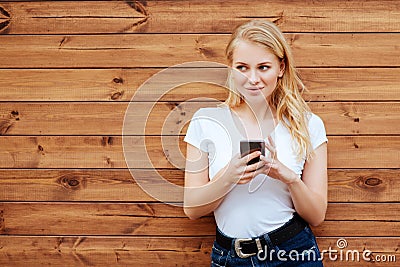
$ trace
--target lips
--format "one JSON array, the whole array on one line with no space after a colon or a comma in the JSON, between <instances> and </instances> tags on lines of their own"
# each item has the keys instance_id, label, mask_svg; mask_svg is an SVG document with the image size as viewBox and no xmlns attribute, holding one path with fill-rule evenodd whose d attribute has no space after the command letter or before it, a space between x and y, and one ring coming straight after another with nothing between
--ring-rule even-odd
<instances>
[{"instance_id":1,"label":"lips","mask_svg":"<svg viewBox=\"0 0 400 267\"><path fill-rule=\"evenodd\" d=\"M261 88L257 87L251 87L249 88L244 88L247 90L261 90L265 88L263 87L259 87Z\"/></svg>"}]
</instances>

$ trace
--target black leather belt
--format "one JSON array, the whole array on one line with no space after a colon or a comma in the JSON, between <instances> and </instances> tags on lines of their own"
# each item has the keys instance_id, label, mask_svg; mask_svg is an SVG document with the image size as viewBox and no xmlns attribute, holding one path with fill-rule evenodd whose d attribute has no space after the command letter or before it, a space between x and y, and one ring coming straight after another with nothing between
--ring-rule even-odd
<instances>
[{"instance_id":1,"label":"black leather belt","mask_svg":"<svg viewBox=\"0 0 400 267\"><path fill-rule=\"evenodd\" d=\"M242 258L246 258L250 256L256 255L260 251L267 245L264 235L259 237L253 238L231 238L223 235L217 230L216 238L216 242L222 247L228 250L230 250L233 243L237 255ZM296 212L293 218L284 225L275 230L271 231L268 235L273 245L279 245L286 241L290 239L302 231L308 225Z\"/></svg>"}]
</instances>

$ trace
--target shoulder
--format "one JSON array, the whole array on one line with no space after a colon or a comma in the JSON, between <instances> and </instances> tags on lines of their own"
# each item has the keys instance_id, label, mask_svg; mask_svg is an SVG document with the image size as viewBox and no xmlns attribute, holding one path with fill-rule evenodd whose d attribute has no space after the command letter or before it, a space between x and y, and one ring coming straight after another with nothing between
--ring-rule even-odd
<instances>
[{"instance_id":1,"label":"shoulder","mask_svg":"<svg viewBox=\"0 0 400 267\"><path fill-rule=\"evenodd\" d=\"M308 117L308 126L309 128L322 127L320 126L324 127L324 123L321 118L317 115L311 112L310 112L307 117Z\"/></svg>"},{"instance_id":2,"label":"shoulder","mask_svg":"<svg viewBox=\"0 0 400 267\"><path fill-rule=\"evenodd\" d=\"M318 115L311 113L308 119L308 128L310 136L311 141L314 149L322 143L327 141L326 132L324 124L322 120Z\"/></svg>"}]
</instances>

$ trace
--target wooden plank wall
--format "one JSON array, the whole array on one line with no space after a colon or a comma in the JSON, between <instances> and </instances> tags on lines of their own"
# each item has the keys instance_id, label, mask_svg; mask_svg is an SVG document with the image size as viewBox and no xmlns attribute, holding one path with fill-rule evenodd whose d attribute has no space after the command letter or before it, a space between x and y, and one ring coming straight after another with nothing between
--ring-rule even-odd
<instances>
[{"instance_id":1,"label":"wooden plank wall","mask_svg":"<svg viewBox=\"0 0 400 267\"><path fill-rule=\"evenodd\" d=\"M337 249L337 239L346 238L348 246L342 250L371 250L375 262L324 260L326 266L399 266L400 256L400 67L400 1L381 0L327 1L301 0L257 0L249 2L226 0L208 1L164 0L158 1L0 1L0 266L208 266L214 231L213 217L207 217L194 221L187 219L180 208L158 202L148 195L134 182L125 162L122 143L123 119L129 103L139 86L154 74L172 65L192 61L214 61L224 63L223 51L230 32L236 25L253 18L262 18L273 21L280 26L291 45L302 76L309 89L305 96L314 112L320 115L325 122L329 140L329 206L325 222L314 229L321 249ZM159 173L169 181L179 185L183 184L182 157L175 166L169 162L169 155L162 152L161 143L181 145L187 122L197 108L214 103L185 100L200 96L223 100L226 94L222 88L201 84L189 84L176 88L159 100L151 111L146 129L132 129L127 138L134 144L146 143L153 164ZM139 151L132 166L137 177L151 180L154 174ZM132 116L132 120L143 120L148 101L155 101L156 93L149 91ZM179 105L180 111L170 124L162 125L167 117ZM140 150L140 145L135 145L131 151Z\"/></svg>"}]
</instances>

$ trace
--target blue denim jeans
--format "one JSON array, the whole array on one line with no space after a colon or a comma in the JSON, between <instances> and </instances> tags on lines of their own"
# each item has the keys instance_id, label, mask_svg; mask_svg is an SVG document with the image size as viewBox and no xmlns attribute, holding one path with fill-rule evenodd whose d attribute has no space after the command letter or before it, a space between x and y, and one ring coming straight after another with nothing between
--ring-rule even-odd
<instances>
[{"instance_id":1,"label":"blue denim jeans","mask_svg":"<svg viewBox=\"0 0 400 267\"><path fill-rule=\"evenodd\" d=\"M273 267L277 266L310 267L319 267L323 266L321 259L320 252L317 245L315 237L310 228L306 226L303 231L287 241L275 247L270 240L268 234L265 234L264 237L267 242L266 251L264 247L262 253L246 258L241 258L237 256L233 247L229 250L222 248L218 243L214 242L211 255L211 267L219 267L221 266L226 267L233 266L231 267L250 266L259 267L264 266Z\"/></svg>"}]
</instances>

